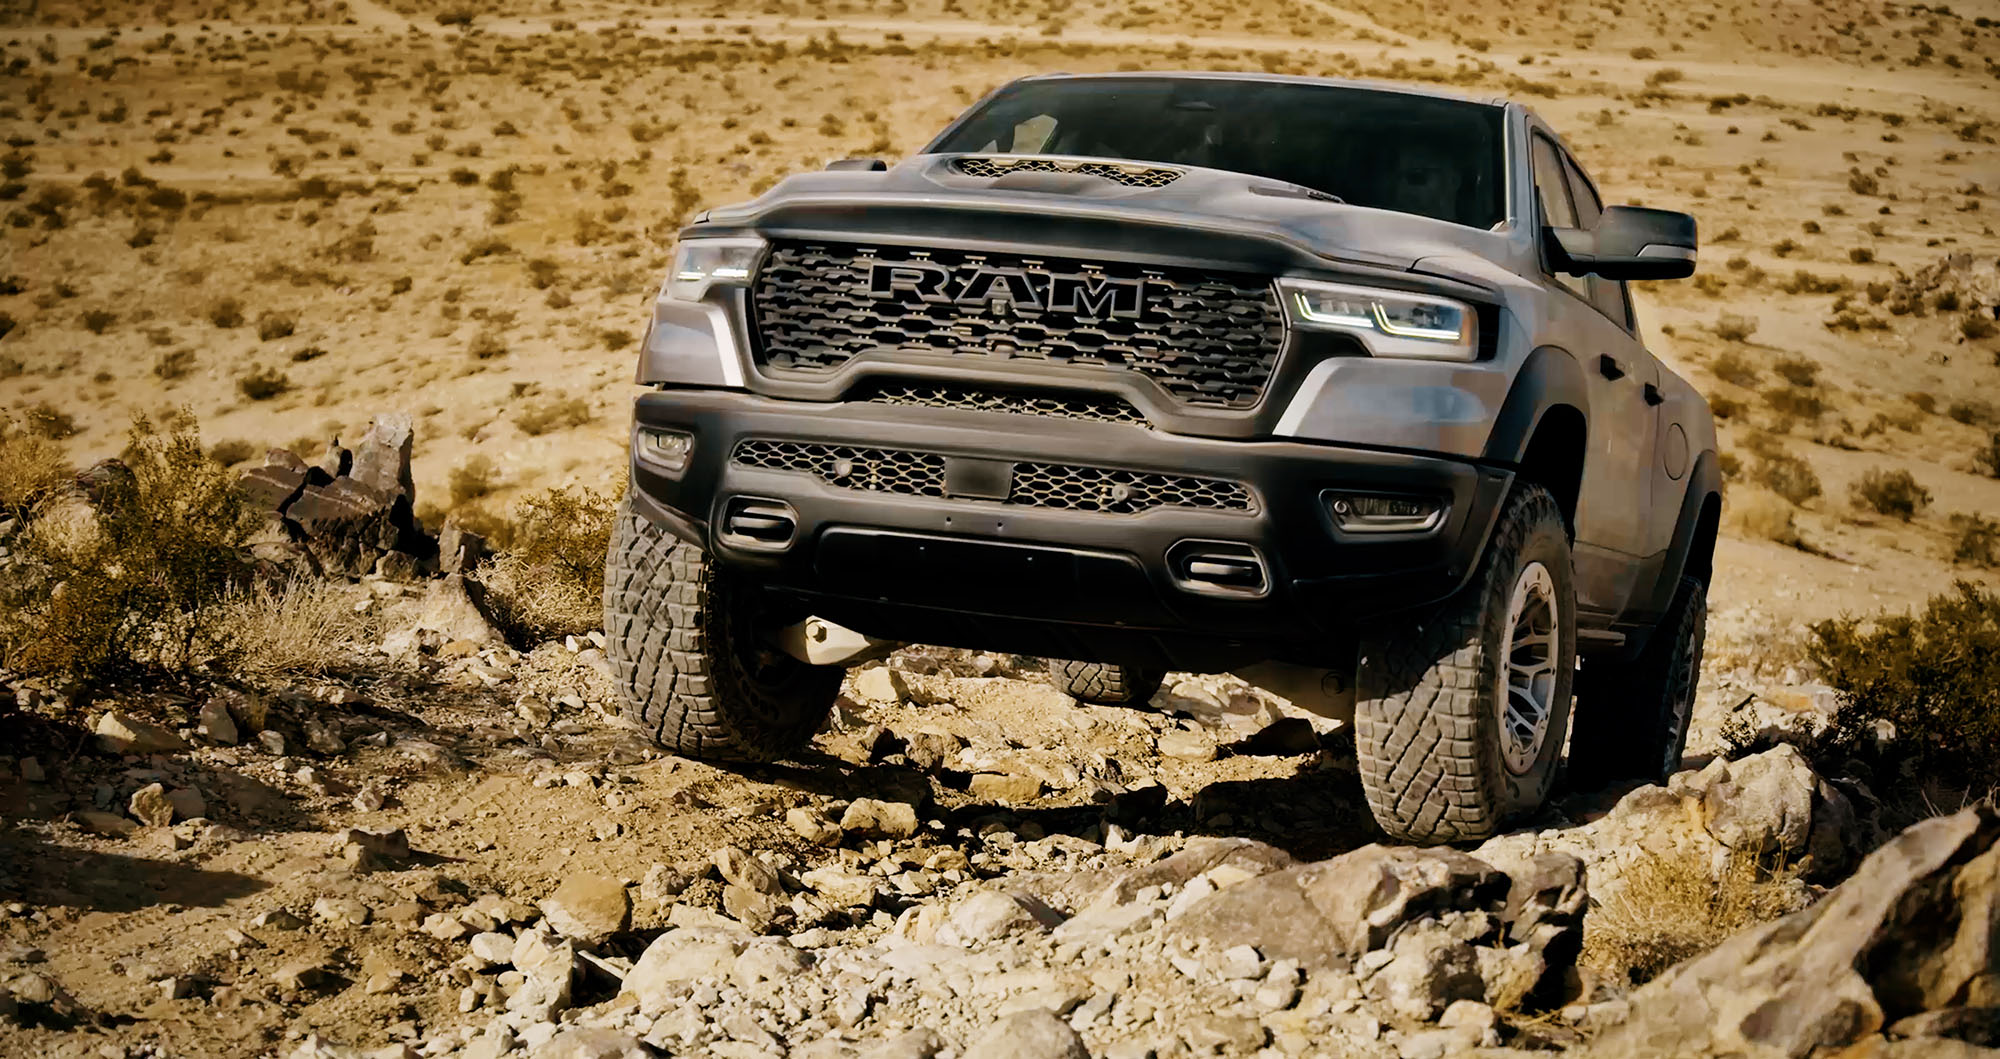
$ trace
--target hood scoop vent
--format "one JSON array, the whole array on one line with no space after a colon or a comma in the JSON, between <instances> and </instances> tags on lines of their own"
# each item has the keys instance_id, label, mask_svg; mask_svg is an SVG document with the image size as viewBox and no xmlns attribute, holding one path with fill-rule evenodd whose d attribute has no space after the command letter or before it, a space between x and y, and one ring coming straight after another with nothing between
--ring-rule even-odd
<instances>
[{"instance_id":1,"label":"hood scoop vent","mask_svg":"<svg viewBox=\"0 0 2000 1059\"><path fill-rule=\"evenodd\" d=\"M1080 181L1063 181L1058 187L1052 182L1018 179L1033 174L1097 178L1130 188L1156 189L1171 184L1184 174L1180 169L1132 163L1023 156L964 156L950 162L951 170L958 175L999 180L1012 177L999 186L1036 190L1078 190Z\"/></svg>"}]
</instances>

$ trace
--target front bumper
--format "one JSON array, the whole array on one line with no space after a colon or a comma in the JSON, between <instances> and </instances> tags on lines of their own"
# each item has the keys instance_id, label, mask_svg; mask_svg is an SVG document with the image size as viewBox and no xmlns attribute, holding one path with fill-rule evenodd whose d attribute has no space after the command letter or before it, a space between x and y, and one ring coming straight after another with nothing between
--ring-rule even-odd
<instances>
[{"instance_id":1,"label":"front bumper","mask_svg":"<svg viewBox=\"0 0 2000 1059\"><path fill-rule=\"evenodd\" d=\"M1299 442L1225 440L1165 434L1144 427L951 409L781 400L733 391L697 390L648 393L635 404L635 430L683 431L695 438L683 468L670 471L633 446L634 506L658 524L774 590L801 597L815 614L882 638L1066 657L1218 669L1264 658L1330 662L1371 620L1442 599L1466 581L1488 534L1512 474L1458 460ZM1128 514L1053 509L971 496L916 496L849 488L812 472L746 466L731 459L745 439L836 445L981 461L979 468L1030 462L1235 481L1249 487L1254 511L1159 507ZM1420 494L1447 500L1440 524L1423 532L1361 535L1340 532L1326 510L1325 490ZM731 532L746 501L780 504L796 524L782 543ZM1215 556L1255 557L1261 584L1218 587L1191 576L1188 563ZM970 492L1008 496L1005 473L997 487L986 474Z\"/></svg>"}]
</instances>

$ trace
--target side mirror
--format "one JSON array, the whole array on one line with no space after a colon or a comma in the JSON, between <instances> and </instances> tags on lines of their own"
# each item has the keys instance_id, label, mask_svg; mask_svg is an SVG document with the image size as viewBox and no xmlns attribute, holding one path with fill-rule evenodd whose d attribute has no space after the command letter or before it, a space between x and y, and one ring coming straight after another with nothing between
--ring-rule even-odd
<instances>
[{"instance_id":1,"label":"side mirror","mask_svg":"<svg viewBox=\"0 0 2000 1059\"><path fill-rule=\"evenodd\" d=\"M1546 228L1553 245L1558 271L1575 275L1594 274L1609 280L1650 280L1686 278L1695 272L1697 243L1695 218L1684 213L1630 206L1606 206L1595 230Z\"/></svg>"}]
</instances>

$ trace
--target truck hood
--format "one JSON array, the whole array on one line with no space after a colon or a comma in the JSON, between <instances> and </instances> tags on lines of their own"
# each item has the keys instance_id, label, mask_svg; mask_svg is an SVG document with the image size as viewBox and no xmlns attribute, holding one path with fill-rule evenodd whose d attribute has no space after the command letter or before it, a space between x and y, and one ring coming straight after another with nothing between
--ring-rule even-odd
<instances>
[{"instance_id":1,"label":"truck hood","mask_svg":"<svg viewBox=\"0 0 2000 1059\"><path fill-rule=\"evenodd\" d=\"M1137 252L1142 258L1170 250L1178 259L1228 264L1308 268L1346 265L1393 272L1408 271L1425 257L1504 254L1507 232L1479 230L1411 214L1340 203L1296 184L1217 169L1050 156L933 154L916 156L884 171L823 171L792 176L753 201L712 210L684 233L692 235L751 230L769 235L850 234L857 240L919 244L929 241L1011 242L1050 250L1072 246L1079 252Z\"/></svg>"}]
</instances>

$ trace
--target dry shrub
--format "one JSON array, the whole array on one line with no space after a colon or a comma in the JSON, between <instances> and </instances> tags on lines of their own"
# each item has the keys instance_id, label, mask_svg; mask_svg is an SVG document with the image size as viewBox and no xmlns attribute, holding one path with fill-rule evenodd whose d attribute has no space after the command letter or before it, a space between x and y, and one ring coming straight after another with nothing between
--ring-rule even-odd
<instances>
[{"instance_id":1,"label":"dry shrub","mask_svg":"<svg viewBox=\"0 0 2000 1059\"><path fill-rule=\"evenodd\" d=\"M1949 524L1956 537L1952 557L1954 563L1990 569L2000 568L2000 523L1975 513L1951 514Z\"/></svg>"},{"instance_id":2,"label":"dry shrub","mask_svg":"<svg viewBox=\"0 0 2000 1059\"><path fill-rule=\"evenodd\" d=\"M1701 858L1664 855L1645 849L1618 874L1618 884L1586 917L1584 946L1580 959L1583 966L1610 979L1636 985L1650 980L1677 963L1705 952L1744 929L1794 912L1808 904L1807 893L1794 868L1766 866L1750 855L1732 854L1714 877Z\"/></svg>"},{"instance_id":3,"label":"dry shrub","mask_svg":"<svg viewBox=\"0 0 2000 1059\"><path fill-rule=\"evenodd\" d=\"M448 486L453 506L457 507L486 496L497 487L500 471L491 459L483 454L475 454L450 472Z\"/></svg>"},{"instance_id":4,"label":"dry shrub","mask_svg":"<svg viewBox=\"0 0 2000 1059\"><path fill-rule=\"evenodd\" d=\"M216 618L221 647L228 669L237 674L265 676L323 673L353 657L352 643L370 638L371 628L369 615L355 611L352 597L344 585L318 579L295 579L280 586L262 585L229 598Z\"/></svg>"},{"instance_id":5,"label":"dry shrub","mask_svg":"<svg viewBox=\"0 0 2000 1059\"><path fill-rule=\"evenodd\" d=\"M579 634L601 627L605 558L618 503L617 495L581 487L563 487L532 495L519 503L512 526L512 545L477 575L488 591L496 616L512 637L529 644L568 634Z\"/></svg>"},{"instance_id":6,"label":"dry shrub","mask_svg":"<svg viewBox=\"0 0 2000 1059\"><path fill-rule=\"evenodd\" d=\"M258 366L238 378L238 389L248 399L254 401L266 400L282 395L291 389L292 383L288 376L274 368Z\"/></svg>"},{"instance_id":7,"label":"dry shrub","mask_svg":"<svg viewBox=\"0 0 2000 1059\"><path fill-rule=\"evenodd\" d=\"M1974 467L1983 475L1994 478L2000 478L2000 431L1990 434L1986 446L1974 453Z\"/></svg>"},{"instance_id":8,"label":"dry shrub","mask_svg":"<svg viewBox=\"0 0 2000 1059\"><path fill-rule=\"evenodd\" d=\"M208 457L191 416L182 413L161 433L143 416L136 416L122 464L128 473L99 473L92 506L73 505L30 522L21 539L25 565L5 587L0 604L0 649L9 667L27 674L54 675L89 684L152 666L182 672L221 653L227 636L216 620L227 601L242 591L249 571L242 548L262 518L248 507L232 476Z\"/></svg>"},{"instance_id":9,"label":"dry shrub","mask_svg":"<svg viewBox=\"0 0 2000 1059\"><path fill-rule=\"evenodd\" d=\"M1758 329L1758 321L1753 317L1725 313L1719 317L1714 329L1717 336L1727 341L1738 342L1746 341Z\"/></svg>"},{"instance_id":10,"label":"dry shrub","mask_svg":"<svg viewBox=\"0 0 2000 1059\"><path fill-rule=\"evenodd\" d=\"M1888 614L1869 621L1853 618L1822 621L1810 627L1806 656L1840 696L1830 740L1872 767L1878 790L1907 768L1911 775L1979 793L2000 786L2000 757L1991 750L2000 740L2000 595L1962 580L1949 592L1932 597L1922 615ZM1893 737L1885 741L1877 733L1880 720L1893 725Z\"/></svg>"},{"instance_id":11,"label":"dry shrub","mask_svg":"<svg viewBox=\"0 0 2000 1059\"><path fill-rule=\"evenodd\" d=\"M1759 374L1748 358L1733 350L1726 350L1715 356L1711 362L1711 369L1717 378L1723 381L1747 388L1753 388L1760 380Z\"/></svg>"},{"instance_id":12,"label":"dry shrub","mask_svg":"<svg viewBox=\"0 0 2000 1059\"><path fill-rule=\"evenodd\" d=\"M1887 471L1880 468L1869 471L1851 487L1851 497L1854 505L1907 522L1932 500L1931 494L1906 470Z\"/></svg>"},{"instance_id":13,"label":"dry shrub","mask_svg":"<svg viewBox=\"0 0 2000 1059\"><path fill-rule=\"evenodd\" d=\"M514 421L521 430L530 436L539 436L556 430L581 426L591 421L592 413L588 402L579 397L552 398L527 406L515 416Z\"/></svg>"},{"instance_id":14,"label":"dry shrub","mask_svg":"<svg viewBox=\"0 0 2000 1059\"><path fill-rule=\"evenodd\" d=\"M16 518L25 517L31 509L48 498L69 481L73 473L62 448L53 441L30 432L0 424L0 510Z\"/></svg>"},{"instance_id":15,"label":"dry shrub","mask_svg":"<svg viewBox=\"0 0 2000 1059\"><path fill-rule=\"evenodd\" d=\"M1726 509L1731 523L1738 535L1751 539L1761 539L1795 547L1801 542L1795 523L1795 507L1783 498L1764 489L1752 488L1737 496L1732 496Z\"/></svg>"},{"instance_id":16,"label":"dry shrub","mask_svg":"<svg viewBox=\"0 0 2000 1059\"><path fill-rule=\"evenodd\" d=\"M1753 481L1794 505L1801 505L1822 494L1820 481L1809 465L1801 458L1787 453L1775 443L1761 437L1746 445L1758 459L1752 474Z\"/></svg>"}]
</instances>

